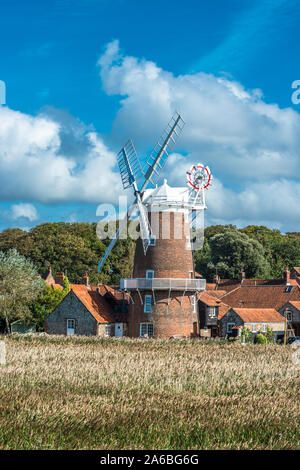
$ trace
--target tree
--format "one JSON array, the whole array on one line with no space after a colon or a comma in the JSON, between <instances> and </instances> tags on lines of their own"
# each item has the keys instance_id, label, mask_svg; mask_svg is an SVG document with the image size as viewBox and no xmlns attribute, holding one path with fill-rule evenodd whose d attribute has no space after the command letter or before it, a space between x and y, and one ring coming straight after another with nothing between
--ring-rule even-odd
<instances>
[{"instance_id":1,"label":"tree","mask_svg":"<svg viewBox=\"0 0 300 470\"><path fill-rule=\"evenodd\" d=\"M270 266L268 262L265 258L265 252L263 246L257 241L250 238L245 234L234 228L227 228L224 232L217 234L210 239L209 242L211 253L211 262L214 268L217 269L218 273L222 272L222 276L234 279L239 277L242 268L245 272L247 277L268 277L270 273Z\"/></svg>"},{"instance_id":2,"label":"tree","mask_svg":"<svg viewBox=\"0 0 300 470\"><path fill-rule=\"evenodd\" d=\"M38 331L43 331L44 327L44 318L50 314L64 298L70 291L70 287L69 282L67 277L65 277L64 282L63 289L58 288L54 288L44 283L43 289L40 293L39 297L34 301L30 307L32 314L32 319L36 325Z\"/></svg>"},{"instance_id":3,"label":"tree","mask_svg":"<svg viewBox=\"0 0 300 470\"><path fill-rule=\"evenodd\" d=\"M36 268L31 261L22 256L13 248L6 253L0 251L0 317L5 320L7 332L10 332L10 323L14 320L18 319L31 320L32 316L29 306L39 295L43 288L43 282L38 275Z\"/></svg>"}]
</instances>

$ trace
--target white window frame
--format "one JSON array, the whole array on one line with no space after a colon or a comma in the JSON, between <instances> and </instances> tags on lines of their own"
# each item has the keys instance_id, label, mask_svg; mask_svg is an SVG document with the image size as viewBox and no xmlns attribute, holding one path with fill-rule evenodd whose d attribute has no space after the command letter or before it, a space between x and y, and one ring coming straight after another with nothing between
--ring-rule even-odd
<instances>
[{"instance_id":1,"label":"white window frame","mask_svg":"<svg viewBox=\"0 0 300 470\"><path fill-rule=\"evenodd\" d=\"M68 328L73 329L75 330L76 324L75 319L70 319L72 318L68 319L67 320L67 330ZM71 325L74 325L72 326L70 326L69 322L71 322Z\"/></svg>"},{"instance_id":2,"label":"white window frame","mask_svg":"<svg viewBox=\"0 0 300 470\"><path fill-rule=\"evenodd\" d=\"M110 337L111 335L111 331L112 325L108 324L110 325L105 325L105 335L106 337ZM109 333L108 335L108 331L109 329Z\"/></svg>"},{"instance_id":3,"label":"white window frame","mask_svg":"<svg viewBox=\"0 0 300 470\"><path fill-rule=\"evenodd\" d=\"M227 325L227 334L231 334L232 332L232 326L230 332L228 326L230 325L235 326L237 325L233 322L228 322Z\"/></svg>"},{"instance_id":4,"label":"white window frame","mask_svg":"<svg viewBox=\"0 0 300 470\"><path fill-rule=\"evenodd\" d=\"M152 295L145 295L144 304L144 313L151 313L152 311ZM150 305L150 309L148 308ZM149 301L150 298L150 303Z\"/></svg>"},{"instance_id":5,"label":"white window frame","mask_svg":"<svg viewBox=\"0 0 300 470\"><path fill-rule=\"evenodd\" d=\"M146 279L153 279L154 277L154 270L146 270ZM150 276L148 275L151 274Z\"/></svg>"},{"instance_id":6,"label":"white window frame","mask_svg":"<svg viewBox=\"0 0 300 470\"><path fill-rule=\"evenodd\" d=\"M152 323L151 323L144 322L140 323L140 337L146 338L153 337L154 335L154 324ZM152 332L150 335L149 332L150 326L152 328ZM143 329L146 329L146 333L143 333Z\"/></svg>"},{"instance_id":7,"label":"white window frame","mask_svg":"<svg viewBox=\"0 0 300 470\"><path fill-rule=\"evenodd\" d=\"M67 335L71 335L75 334L76 330L76 322L74 318L67 318L66 327L66 333ZM73 330L73 333L68 332L68 330Z\"/></svg>"},{"instance_id":8,"label":"white window frame","mask_svg":"<svg viewBox=\"0 0 300 470\"><path fill-rule=\"evenodd\" d=\"M263 333L267 332L267 325L268 324L264 323L262 325L262 332L265 332Z\"/></svg>"},{"instance_id":9,"label":"white window frame","mask_svg":"<svg viewBox=\"0 0 300 470\"><path fill-rule=\"evenodd\" d=\"M257 325L258 324L254 323L252 325L252 333L256 333L257 331Z\"/></svg>"}]
</instances>

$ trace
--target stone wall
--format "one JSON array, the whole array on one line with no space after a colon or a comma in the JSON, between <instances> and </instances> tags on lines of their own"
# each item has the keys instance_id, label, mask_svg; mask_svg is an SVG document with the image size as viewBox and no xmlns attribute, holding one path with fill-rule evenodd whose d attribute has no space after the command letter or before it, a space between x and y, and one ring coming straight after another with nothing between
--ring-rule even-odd
<instances>
[{"instance_id":1,"label":"stone wall","mask_svg":"<svg viewBox=\"0 0 300 470\"><path fill-rule=\"evenodd\" d=\"M96 320L87 309L79 300L71 290L69 293L57 307L47 318L45 324L45 331L49 334L67 334L67 319L75 319L75 335L85 335L89 336L97 334L97 327L98 323Z\"/></svg>"}]
</instances>

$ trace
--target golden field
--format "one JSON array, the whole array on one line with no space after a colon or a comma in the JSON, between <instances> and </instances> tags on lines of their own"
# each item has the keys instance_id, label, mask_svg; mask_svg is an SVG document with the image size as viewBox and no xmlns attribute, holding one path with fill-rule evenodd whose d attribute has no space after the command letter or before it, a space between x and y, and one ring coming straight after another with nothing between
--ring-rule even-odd
<instances>
[{"instance_id":1,"label":"golden field","mask_svg":"<svg viewBox=\"0 0 300 470\"><path fill-rule=\"evenodd\" d=\"M255 449L300 449L300 411L299 388L300 366L292 363L292 347L279 345L253 345L229 344L222 341L176 340L152 340L48 336L44 335L12 335L6 338L7 363L0 366L0 449Z\"/></svg>"}]
</instances>

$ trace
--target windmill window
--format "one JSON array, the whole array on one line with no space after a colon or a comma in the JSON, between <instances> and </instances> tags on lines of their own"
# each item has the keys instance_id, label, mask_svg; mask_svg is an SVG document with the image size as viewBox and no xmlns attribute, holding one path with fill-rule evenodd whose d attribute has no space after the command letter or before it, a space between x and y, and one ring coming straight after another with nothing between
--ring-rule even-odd
<instances>
[{"instance_id":1,"label":"windmill window","mask_svg":"<svg viewBox=\"0 0 300 470\"><path fill-rule=\"evenodd\" d=\"M144 312L147 313L151 313L152 309L152 296L150 295L145 295Z\"/></svg>"},{"instance_id":2,"label":"windmill window","mask_svg":"<svg viewBox=\"0 0 300 470\"><path fill-rule=\"evenodd\" d=\"M196 313L196 297L194 294L192 297L192 301L193 313Z\"/></svg>"},{"instance_id":3,"label":"windmill window","mask_svg":"<svg viewBox=\"0 0 300 470\"><path fill-rule=\"evenodd\" d=\"M140 323L140 337L153 337L154 333L154 324L152 323Z\"/></svg>"},{"instance_id":4,"label":"windmill window","mask_svg":"<svg viewBox=\"0 0 300 470\"><path fill-rule=\"evenodd\" d=\"M153 279L154 277L154 270L147 270L146 273L146 279Z\"/></svg>"},{"instance_id":5,"label":"windmill window","mask_svg":"<svg viewBox=\"0 0 300 470\"><path fill-rule=\"evenodd\" d=\"M156 244L156 238L157 237L153 236L150 241L150 246L155 246Z\"/></svg>"}]
</instances>

